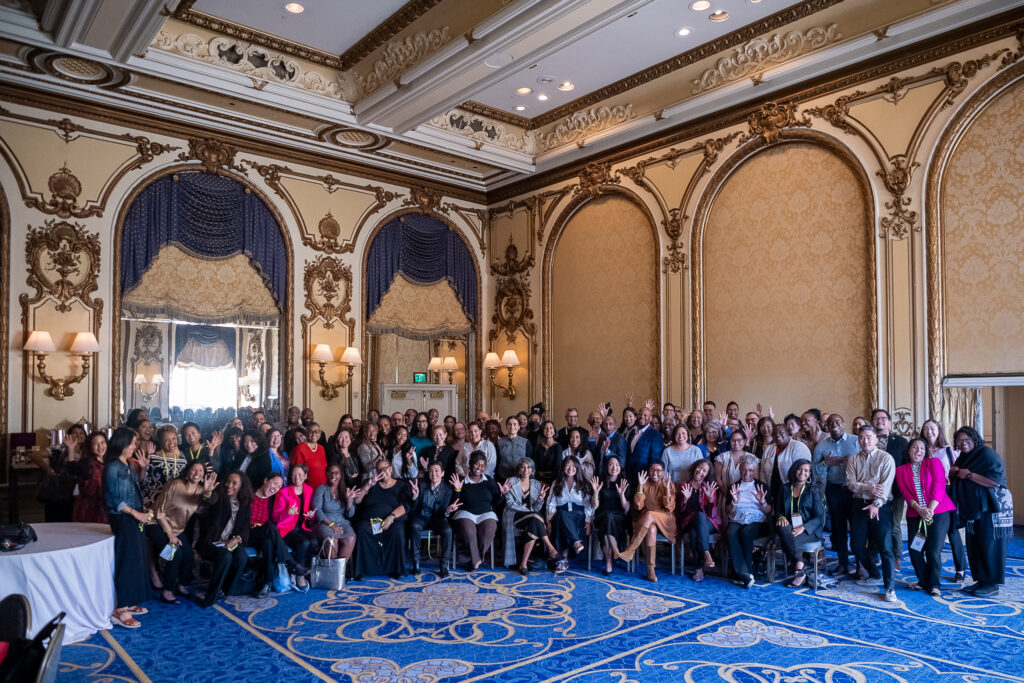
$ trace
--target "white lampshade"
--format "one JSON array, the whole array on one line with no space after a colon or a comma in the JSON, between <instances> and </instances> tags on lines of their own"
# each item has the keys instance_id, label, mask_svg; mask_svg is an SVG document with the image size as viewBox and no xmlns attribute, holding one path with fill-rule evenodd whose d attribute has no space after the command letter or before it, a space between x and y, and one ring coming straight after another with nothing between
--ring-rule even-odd
<instances>
[{"instance_id":1,"label":"white lampshade","mask_svg":"<svg viewBox=\"0 0 1024 683\"><path fill-rule=\"evenodd\" d=\"M511 349L507 349L504 353L501 360L501 366L514 367L520 365L520 362L515 351Z\"/></svg>"},{"instance_id":2,"label":"white lampshade","mask_svg":"<svg viewBox=\"0 0 1024 683\"><path fill-rule=\"evenodd\" d=\"M161 373L158 372L154 374L152 379L150 383L157 385L159 385L165 382L165 379L163 378Z\"/></svg>"},{"instance_id":3,"label":"white lampshade","mask_svg":"<svg viewBox=\"0 0 1024 683\"><path fill-rule=\"evenodd\" d=\"M40 330L32 331L28 339L22 348L27 351L44 352L54 351L55 347L49 332Z\"/></svg>"},{"instance_id":4,"label":"white lampshade","mask_svg":"<svg viewBox=\"0 0 1024 683\"><path fill-rule=\"evenodd\" d=\"M143 374L141 372L135 376L134 381L134 385L143 385L148 383Z\"/></svg>"},{"instance_id":5,"label":"white lampshade","mask_svg":"<svg viewBox=\"0 0 1024 683\"><path fill-rule=\"evenodd\" d=\"M483 364L483 369L493 369L501 366L501 362L497 353L493 352L488 352L485 357Z\"/></svg>"},{"instance_id":6,"label":"white lampshade","mask_svg":"<svg viewBox=\"0 0 1024 683\"><path fill-rule=\"evenodd\" d=\"M361 356L359 350L355 347L346 347L342 355L340 363L352 366L358 366L362 364Z\"/></svg>"},{"instance_id":7,"label":"white lampshade","mask_svg":"<svg viewBox=\"0 0 1024 683\"><path fill-rule=\"evenodd\" d=\"M446 371L454 371L458 370L458 364L455 358L451 356L443 357L442 365L442 369Z\"/></svg>"},{"instance_id":8,"label":"white lampshade","mask_svg":"<svg viewBox=\"0 0 1024 683\"><path fill-rule=\"evenodd\" d=\"M313 352L310 359L315 362L333 362L334 357L329 345L321 343L315 345Z\"/></svg>"},{"instance_id":9,"label":"white lampshade","mask_svg":"<svg viewBox=\"0 0 1024 683\"><path fill-rule=\"evenodd\" d=\"M442 361L441 357L432 357L429 362L428 367L428 371L437 371L441 369L442 365Z\"/></svg>"},{"instance_id":10,"label":"white lampshade","mask_svg":"<svg viewBox=\"0 0 1024 683\"><path fill-rule=\"evenodd\" d=\"M94 334L90 332L78 332L74 339L70 351L79 354L100 352L100 347Z\"/></svg>"}]
</instances>

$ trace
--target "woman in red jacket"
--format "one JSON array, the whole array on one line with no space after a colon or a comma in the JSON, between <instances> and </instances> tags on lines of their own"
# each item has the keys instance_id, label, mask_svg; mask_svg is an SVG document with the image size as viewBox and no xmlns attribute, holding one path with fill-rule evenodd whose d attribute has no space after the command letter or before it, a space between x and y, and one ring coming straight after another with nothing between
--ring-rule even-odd
<instances>
[{"instance_id":1,"label":"woman in red jacket","mask_svg":"<svg viewBox=\"0 0 1024 683\"><path fill-rule=\"evenodd\" d=\"M315 546L315 536L309 527L315 512L309 508L314 490L305 482L309 470L305 464L292 462L290 470L290 484L279 491L275 499L272 519L285 543L291 550L295 562L308 568ZM297 574L293 579L296 590L306 592L309 588L304 576Z\"/></svg>"},{"instance_id":2,"label":"woman in red jacket","mask_svg":"<svg viewBox=\"0 0 1024 683\"><path fill-rule=\"evenodd\" d=\"M910 557L919 582L911 588L925 590L936 597L940 594L939 584L941 567L941 553L949 527L951 511L956 508L946 491L946 473L939 458L926 458L928 450L926 442L920 438L915 438L909 442L908 455L910 462L896 468L895 481L902 495L908 504L907 515L908 536L910 540Z\"/></svg>"}]
</instances>

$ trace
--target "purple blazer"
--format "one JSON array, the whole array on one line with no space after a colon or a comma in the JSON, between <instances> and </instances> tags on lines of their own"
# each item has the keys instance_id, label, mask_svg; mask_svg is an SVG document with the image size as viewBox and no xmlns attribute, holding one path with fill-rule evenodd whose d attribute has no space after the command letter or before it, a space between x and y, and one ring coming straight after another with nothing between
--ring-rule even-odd
<instances>
[{"instance_id":1,"label":"purple blazer","mask_svg":"<svg viewBox=\"0 0 1024 683\"><path fill-rule=\"evenodd\" d=\"M956 509L946 490L947 480L945 472L940 459L928 457L924 459L921 466L921 482L926 504L934 500L940 501L933 513L938 514ZM895 481L904 499L908 501L917 501L917 495L914 484L912 465L908 463L897 467L895 473ZM906 513L908 517L919 517L918 513L908 505Z\"/></svg>"}]
</instances>

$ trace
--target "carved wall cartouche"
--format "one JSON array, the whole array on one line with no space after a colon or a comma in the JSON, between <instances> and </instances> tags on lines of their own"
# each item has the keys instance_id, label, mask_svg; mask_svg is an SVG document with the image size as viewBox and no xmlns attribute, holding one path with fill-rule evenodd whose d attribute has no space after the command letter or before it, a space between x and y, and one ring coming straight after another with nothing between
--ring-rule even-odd
<instances>
[{"instance_id":1,"label":"carved wall cartouche","mask_svg":"<svg viewBox=\"0 0 1024 683\"><path fill-rule=\"evenodd\" d=\"M503 333L509 344L514 344L518 330L534 339L536 334L536 325L533 321L535 313L530 306L531 291L529 273L534 264L534 257L528 254L519 259L518 250L510 236L503 261L496 261L490 265L491 274L497 276L494 313L491 320L492 328L489 333L489 340L492 344Z\"/></svg>"},{"instance_id":2,"label":"carved wall cartouche","mask_svg":"<svg viewBox=\"0 0 1024 683\"><path fill-rule=\"evenodd\" d=\"M301 316L302 325L306 326L318 318L322 318L325 329L333 329L335 320L347 325L355 323L349 316L351 309L351 298L353 277L351 267L345 264L338 258L332 256L320 255L313 262L306 261L304 280L305 306L311 314Z\"/></svg>"},{"instance_id":3,"label":"carved wall cartouche","mask_svg":"<svg viewBox=\"0 0 1024 683\"><path fill-rule=\"evenodd\" d=\"M29 270L27 284L36 290L35 295L21 294L19 300L22 306L23 323L27 330L29 308L50 296L57 301L56 309L61 312L71 311L71 301L78 300L96 312L97 320L102 311L103 301L90 297L98 288L98 277L100 265L100 245L98 233L88 233L83 226L50 219L40 228L29 226L26 242L26 260Z\"/></svg>"}]
</instances>

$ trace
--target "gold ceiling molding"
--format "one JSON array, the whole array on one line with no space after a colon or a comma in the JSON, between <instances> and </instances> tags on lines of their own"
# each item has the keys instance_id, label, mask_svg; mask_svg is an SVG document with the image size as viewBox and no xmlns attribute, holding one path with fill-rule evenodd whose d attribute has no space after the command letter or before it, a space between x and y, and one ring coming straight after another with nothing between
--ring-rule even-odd
<instances>
[{"instance_id":1,"label":"gold ceiling molding","mask_svg":"<svg viewBox=\"0 0 1024 683\"><path fill-rule=\"evenodd\" d=\"M490 266L491 275L496 276L495 308L491 319L492 327L488 336L491 346L502 333L510 345L515 343L517 332L521 330L532 339L536 347L536 325L533 321L535 314L530 306L531 292L529 273L534 264L534 256L527 255L520 259L512 236L510 236L503 261L495 261Z\"/></svg>"},{"instance_id":2,"label":"gold ceiling molding","mask_svg":"<svg viewBox=\"0 0 1024 683\"><path fill-rule=\"evenodd\" d=\"M344 75L331 79L320 73L303 69L299 62L271 52L264 47L236 39L217 36L207 40L193 33L172 34L161 30L151 45L155 48L244 73L254 79L254 87L261 90L268 81L290 85L320 95L336 99L349 100L353 97L353 85Z\"/></svg>"},{"instance_id":3,"label":"gold ceiling molding","mask_svg":"<svg viewBox=\"0 0 1024 683\"><path fill-rule=\"evenodd\" d=\"M473 101L467 101L458 106L459 108L472 114L477 114L493 120L511 125L526 130L531 130L535 128L532 124L531 119L485 105L481 103Z\"/></svg>"},{"instance_id":4,"label":"gold ceiling molding","mask_svg":"<svg viewBox=\"0 0 1024 683\"><path fill-rule=\"evenodd\" d=\"M18 297L22 307L22 324L27 331L29 309L48 298L56 300L56 311L67 312L71 310L71 302L77 300L94 311L97 324L102 313L103 303L101 299L93 299L91 295L97 290L101 256L99 234L87 232L85 226L50 219L41 227L35 228L29 225L26 240L26 261L29 271L26 283L37 291L31 296L25 292Z\"/></svg>"},{"instance_id":5,"label":"gold ceiling molding","mask_svg":"<svg viewBox=\"0 0 1024 683\"><path fill-rule=\"evenodd\" d=\"M781 132L786 129L799 127L806 128L811 126L810 117L805 113L799 116L797 114L797 104L792 102L784 103L769 101L762 105L759 110L752 113L747 119L748 127L748 133L742 135L739 140L741 145L758 136L767 144L773 144L777 141Z\"/></svg>"},{"instance_id":6,"label":"gold ceiling molding","mask_svg":"<svg viewBox=\"0 0 1024 683\"><path fill-rule=\"evenodd\" d=\"M346 70L350 69L415 21L443 0L411 0L341 55L341 68Z\"/></svg>"},{"instance_id":7,"label":"gold ceiling molding","mask_svg":"<svg viewBox=\"0 0 1024 683\"><path fill-rule=\"evenodd\" d=\"M201 164L204 170L209 173L219 174L228 169L244 173L244 169L235 162L235 158L238 152L237 148L217 138L199 138L193 137L188 140L189 148L188 152L180 152L177 158L180 161L196 160Z\"/></svg>"},{"instance_id":8,"label":"gold ceiling molding","mask_svg":"<svg viewBox=\"0 0 1024 683\"><path fill-rule=\"evenodd\" d=\"M130 362L133 372L138 364L153 364L162 366L163 360L163 333L155 323L147 322L139 325L136 330L133 348L133 355Z\"/></svg>"},{"instance_id":9,"label":"gold ceiling molding","mask_svg":"<svg viewBox=\"0 0 1024 683\"><path fill-rule=\"evenodd\" d=\"M545 230L552 216L555 209L564 198L576 189L576 185L572 185L554 190L548 190L534 195L537 201L540 223L537 232L537 244L543 244L545 237Z\"/></svg>"},{"instance_id":10,"label":"gold ceiling molding","mask_svg":"<svg viewBox=\"0 0 1024 683\"><path fill-rule=\"evenodd\" d=\"M762 134L750 137L723 162L710 178L697 204L691 237L691 349L692 367L691 400L697 406L705 399L706 381L706 351L704 325L704 290L703 253L704 233L711 210L718 194L738 168L764 150L792 143L804 143L819 146L836 155L850 169L861 184L865 212L869 225L874 222L873 195L871 185L864 169L851 150L836 139L821 132L802 128L781 129L770 139ZM870 324L872 337L869 344L869 362L871 370L869 385L872 406L877 404L879 383L877 301L878 275L876 267L872 267L869 297ZM869 260L873 265L876 260L876 240L869 239L870 250Z\"/></svg>"},{"instance_id":11,"label":"gold ceiling molding","mask_svg":"<svg viewBox=\"0 0 1024 683\"><path fill-rule=\"evenodd\" d=\"M632 104L597 107L574 113L559 122L549 131L537 134L537 152L542 153L575 142L581 149L584 145L586 137L624 123L636 117Z\"/></svg>"},{"instance_id":12,"label":"gold ceiling molding","mask_svg":"<svg viewBox=\"0 0 1024 683\"><path fill-rule=\"evenodd\" d=\"M333 54L291 41L201 12L192 9L195 0L182 0L173 14L175 18L207 30L260 45L273 50L318 64L340 70L344 69L341 59Z\"/></svg>"},{"instance_id":13,"label":"gold ceiling molding","mask_svg":"<svg viewBox=\"0 0 1024 683\"><path fill-rule=\"evenodd\" d=\"M485 144L492 144L508 150L532 156L537 151L533 133L528 131L521 132L510 130L505 126L482 115L455 108L431 119L427 125L443 131L448 131L475 140L475 149L479 149Z\"/></svg>"},{"instance_id":14,"label":"gold ceiling molding","mask_svg":"<svg viewBox=\"0 0 1024 683\"><path fill-rule=\"evenodd\" d=\"M752 40L764 34L781 29L787 25L837 4L844 0L807 0L700 46L636 73L532 119L532 127L536 128L556 121L573 113L650 82L686 66L700 61Z\"/></svg>"},{"instance_id":15,"label":"gold ceiling molding","mask_svg":"<svg viewBox=\"0 0 1024 683\"><path fill-rule=\"evenodd\" d=\"M714 68L707 69L694 82L693 95L697 95L737 80L748 77L760 78L767 69L837 42L844 37L839 33L837 24L833 23L826 26L815 26L803 32L797 31L756 38L735 49L730 55L719 60Z\"/></svg>"},{"instance_id":16,"label":"gold ceiling molding","mask_svg":"<svg viewBox=\"0 0 1024 683\"><path fill-rule=\"evenodd\" d=\"M689 147L681 149L672 148L660 156L653 156L638 162L634 166L617 169L616 173L627 176L636 184L643 187L655 197L666 216L662 222L670 241L667 251L668 255L663 258L662 272L678 273L687 267L686 255L680 242L684 223L691 217L682 212L689 202L700 178L708 172L725 146L741 135L738 130L724 136L699 142ZM689 180L682 196L678 207L668 207L656 187L646 176L646 169L652 166L662 164L674 169L682 157L698 152L702 152L702 161Z\"/></svg>"},{"instance_id":17,"label":"gold ceiling molding","mask_svg":"<svg viewBox=\"0 0 1024 683\"><path fill-rule=\"evenodd\" d=\"M879 218L879 237L900 240L906 239L910 233L921 231L918 211L909 210L913 200L907 193L915 169L921 165L916 159L925 134L939 112L952 105L974 77L1001 56L1010 52L1008 47L972 60L956 61L934 67L920 74L891 78L872 89L860 90L837 98L832 104L808 109L806 113L826 120L832 125L848 134L856 135L866 142L881 167L876 173L892 197L883 204L888 214ZM876 135L849 112L852 105L879 97L896 105L912 87L941 80L945 86L938 94L918 122L911 136L906 149L894 154L887 153Z\"/></svg>"},{"instance_id":18,"label":"gold ceiling molding","mask_svg":"<svg viewBox=\"0 0 1024 683\"><path fill-rule=\"evenodd\" d=\"M355 77L361 89L361 96L365 97L378 89L386 82L392 80L442 47L450 41L450 27L444 26L425 32L421 32L408 36L404 40L388 43L380 57L374 61L366 74L356 73Z\"/></svg>"},{"instance_id":19,"label":"gold ceiling molding","mask_svg":"<svg viewBox=\"0 0 1024 683\"><path fill-rule=\"evenodd\" d=\"M390 139L376 133L354 127L342 125L333 125L323 128L317 132L317 138L325 142L329 142L343 148L363 152L374 152L391 144Z\"/></svg>"},{"instance_id":20,"label":"gold ceiling molding","mask_svg":"<svg viewBox=\"0 0 1024 683\"><path fill-rule=\"evenodd\" d=\"M351 311L351 300L353 281L352 269L339 258L332 256L320 255L313 261L306 261L304 277L305 306L310 314L303 314L300 319L304 329L318 318L323 320L323 328L333 329L335 321L339 321L344 325L351 327L356 323L349 315Z\"/></svg>"},{"instance_id":21,"label":"gold ceiling molding","mask_svg":"<svg viewBox=\"0 0 1024 683\"><path fill-rule=\"evenodd\" d=\"M943 270L943 215L940 204L941 185L949 162L960 141L985 108L1003 92L1024 77L1024 62L1017 61L1001 71L972 94L943 129L935 146L927 167L928 173L925 182L925 206L926 215L924 235L926 257L925 262L927 313L925 320L927 326L928 398L929 414L934 417L941 415L943 399L942 385L947 362Z\"/></svg>"},{"instance_id":22,"label":"gold ceiling molding","mask_svg":"<svg viewBox=\"0 0 1024 683\"><path fill-rule=\"evenodd\" d=\"M368 219L401 195L385 189L378 185L353 183L339 179L330 174L317 175L294 170L286 166L278 164L262 164L248 160L243 160L243 164L256 172L271 190L285 201L291 210L298 225L302 243L310 248L330 254L354 253L357 235ZM306 224L301 211L294 199L281 182L283 176L319 183L330 195L341 188L374 195L375 203L366 210L353 230L351 237L341 242L337 241L341 231L335 219L329 213L322 218L317 226L318 235L314 235L311 229Z\"/></svg>"},{"instance_id":23,"label":"gold ceiling molding","mask_svg":"<svg viewBox=\"0 0 1024 683\"><path fill-rule=\"evenodd\" d=\"M463 222L467 227L469 231L476 239L482 255L486 255L487 251L487 244L485 238L489 229L489 212L484 209L464 207L458 205L450 202L446 202L438 209L443 213L454 212ZM479 221L479 227L473 220Z\"/></svg>"}]
</instances>

